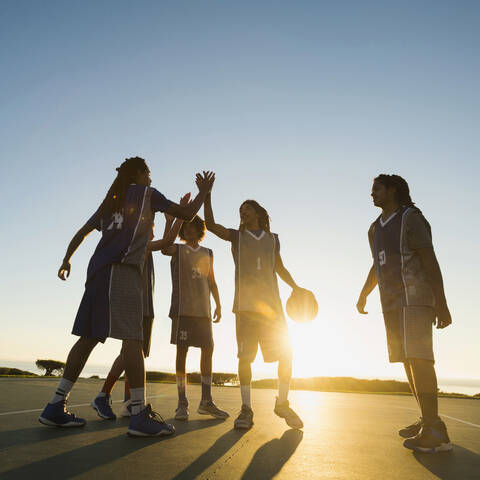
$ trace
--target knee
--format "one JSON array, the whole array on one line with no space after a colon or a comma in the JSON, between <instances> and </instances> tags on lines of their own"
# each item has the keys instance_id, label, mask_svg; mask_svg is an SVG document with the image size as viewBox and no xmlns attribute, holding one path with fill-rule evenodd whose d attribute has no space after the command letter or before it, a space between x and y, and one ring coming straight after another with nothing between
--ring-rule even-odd
<instances>
[{"instance_id":1,"label":"knee","mask_svg":"<svg viewBox=\"0 0 480 480\"><path fill-rule=\"evenodd\" d=\"M201 349L201 354L206 358L211 358L213 355L213 347L206 347Z\"/></svg>"},{"instance_id":2,"label":"knee","mask_svg":"<svg viewBox=\"0 0 480 480\"><path fill-rule=\"evenodd\" d=\"M188 351L188 347L184 346L177 346L176 354L177 358L186 358Z\"/></svg>"},{"instance_id":3,"label":"knee","mask_svg":"<svg viewBox=\"0 0 480 480\"><path fill-rule=\"evenodd\" d=\"M77 345L86 350L91 350L97 345L99 341L96 339L84 337L82 337L77 341Z\"/></svg>"},{"instance_id":4,"label":"knee","mask_svg":"<svg viewBox=\"0 0 480 480\"><path fill-rule=\"evenodd\" d=\"M430 371L434 370L434 362L430 360L422 359L410 359L409 362L411 367L414 372L421 372Z\"/></svg>"}]
</instances>

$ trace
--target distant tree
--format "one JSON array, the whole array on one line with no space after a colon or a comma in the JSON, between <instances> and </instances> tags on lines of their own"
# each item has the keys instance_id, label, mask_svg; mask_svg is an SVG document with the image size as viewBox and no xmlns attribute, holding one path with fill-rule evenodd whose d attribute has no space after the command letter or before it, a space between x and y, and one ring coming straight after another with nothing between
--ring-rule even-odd
<instances>
[{"instance_id":1,"label":"distant tree","mask_svg":"<svg viewBox=\"0 0 480 480\"><path fill-rule=\"evenodd\" d=\"M97 375L93 375L88 378L92 379L97 379L101 378Z\"/></svg>"},{"instance_id":2,"label":"distant tree","mask_svg":"<svg viewBox=\"0 0 480 480\"><path fill-rule=\"evenodd\" d=\"M51 376L55 372L57 372L57 375L61 375L65 367L65 363L64 362L48 359L37 359L36 364L37 368L41 370L45 370L45 376Z\"/></svg>"},{"instance_id":3,"label":"distant tree","mask_svg":"<svg viewBox=\"0 0 480 480\"><path fill-rule=\"evenodd\" d=\"M193 372L191 373L187 373L187 377L188 383L193 384L200 384L201 382L201 376L200 372Z\"/></svg>"},{"instance_id":4,"label":"distant tree","mask_svg":"<svg viewBox=\"0 0 480 480\"><path fill-rule=\"evenodd\" d=\"M228 373L214 372L212 376L212 383L215 385L219 385L223 386L226 383L237 383L238 379L237 378L237 374L232 373Z\"/></svg>"}]
</instances>

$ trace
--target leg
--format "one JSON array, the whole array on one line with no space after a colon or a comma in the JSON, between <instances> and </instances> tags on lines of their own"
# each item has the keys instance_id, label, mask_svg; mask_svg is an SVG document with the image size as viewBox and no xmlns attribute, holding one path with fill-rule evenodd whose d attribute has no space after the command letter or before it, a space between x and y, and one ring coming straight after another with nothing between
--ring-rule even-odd
<instances>
[{"instance_id":1,"label":"leg","mask_svg":"<svg viewBox=\"0 0 480 480\"><path fill-rule=\"evenodd\" d=\"M111 369L107 376L106 380L102 388L101 392L106 393L104 394L110 395L118 379L124 371L125 367L125 363L122 354L119 354L112 365Z\"/></svg>"},{"instance_id":2,"label":"leg","mask_svg":"<svg viewBox=\"0 0 480 480\"><path fill-rule=\"evenodd\" d=\"M412 393L414 397L418 404L418 398L412 374L411 367L411 366L408 360L405 360L403 364L404 364L404 367L408 382Z\"/></svg>"},{"instance_id":3,"label":"leg","mask_svg":"<svg viewBox=\"0 0 480 480\"><path fill-rule=\"evenodd\" d=\"M435 423L438 419L438 406L437 383L437 379L433 361L420 359L410 359L409 363L411 368L411 372L417 394L418 399L424 420L429 423Z\"/></svg>"},{"instance_id":4,"label":"leg","mask_svg":"<svg viewBox=\"0 0 480 480\"><path fill-rule=\"evenodd\" d=\"M179 403L188 403L186 396L186 359L188 351L188 346L177 345L176 360L176 376L178 396L179 398Z\"/></svg>"},{"instance_id":5,"label":"leg","mask_svg":"<svg viewBox=\"0 0 480 480\"><path fill-rule=\"evenodd\" d=\"M87 360L91 352L98 342L98 340L90 338L81 337L74 345L70 351L67 360L63 375L63 378L68 380L73 383L75 383L84 367Z\"/></svg>"},{"instance_id":6,"label":"leg","mask_svg":"<svg viewBox=\"0 0 480 480\"><path fill-rule=\"evenodd\" d=\"M279 388L278 395L278 402L281 403L287 401L290 384L292 373L292 354L291 349L280 358L278 365L278 384Z\"/></svg>"},{"instance_id":7,"label":"leg","mask_svg":"<svg viewBox=\"0 0 480 480\"><path fill-rule=\"evenodd\" d=\"M101 391L97 394L96 398L92 401L91 405L96 411L100 418L108 420L115 420L116 416L111 407L111 393L115 384L120 376L124 369L124 360L122 354L120 353L115 360L105 381Z\"/></svg>"},{"instance_id":8,"label":"leg","mask_svg":"<svg viewBox=\"0 0 480 480\"><path fill-rule=\"evenodd\" d=\"M200 368L201 372L202 392L202 402L207 401L212 401L211 391L212 375L212 365L213 347L205 347L201 349L201 355Z\"/></svg>"},{"instance_id":9,"label":"leg","mask_svg":"<svg viewBox=\"0 0 480 480\"><path fill-rule=\"evenodd\" d=\"M123 359L124 357L126 375L129 380L132 400L132 415L136 415L145 408L145 373L144 360L141 340L123 340L122 351Z\"/></svg>"},{"instance_id":10,"label":"leg","mask_svg":"<svg viewBox=\"0 0 480 480\"><path fill-rule=\"evenodd\" d=\"M251 407L251 401L250 394L252 374L251 365L251 360L248 358L240 358L238 365L238 371L240 383L242 402L242 404Z\"/></svg>"}]
</instances>

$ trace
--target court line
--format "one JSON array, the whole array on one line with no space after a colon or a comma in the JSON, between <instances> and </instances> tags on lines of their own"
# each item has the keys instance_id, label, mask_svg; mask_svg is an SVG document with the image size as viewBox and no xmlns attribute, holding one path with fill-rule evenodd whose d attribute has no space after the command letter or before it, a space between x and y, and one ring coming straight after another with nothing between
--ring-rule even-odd
<instances>
[{"instance_id":1,"label":"court line","mask_svg":"<svg viewBox=\"0 0 480 480\"><path fill-rule=\"evenodd\" d=\"M442 417L448 418L468 425L471 426L478 428L480 428L480 425L476 424L454 417L439 412L439 415ZM414 411L418 411L415 409L407 408L403 407L399 407L407 410Z\"/></svg>"},{"instance_id":2,"label":"court line","mask_svg":"<svg viewBox=\"0 0 480 480\"><path fill-rule=\"evenodd\" d=\"M42 412L43 408L39 409L35 409L18 411L0 413L0 416L28 413L38 412ZM86 404L81 404L69 405L69 407L80 407L89 406L92 404L90 403L84 403ZM163 397L166 395L162 395L150 396L146 399L151 399L156 398ZM122 400L115 400L111 402L114 403L120 403L124 401Z\"/></svg>"}]
</instances>

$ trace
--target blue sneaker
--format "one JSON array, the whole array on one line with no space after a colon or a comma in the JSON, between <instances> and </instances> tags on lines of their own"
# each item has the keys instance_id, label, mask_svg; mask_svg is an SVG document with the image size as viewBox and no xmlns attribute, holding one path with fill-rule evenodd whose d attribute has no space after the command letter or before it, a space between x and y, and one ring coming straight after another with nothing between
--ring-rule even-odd
<instances>
[{"instance_id":1,"label":"blue sneaker","mask_svg":"<svg viewBox=\"0 0 480 480\"><path fill-rule=\"evenodd\" d=\"M129 428L127 433L132 436L143 437L166 436L171 435L175 432L175 428L173 425L166 423L162 417L157 413L153 411L149 403L140 413L131 416Z\"/></svg>"},{"instance_id":2,"label":"blue sneaker","mask_svg":"<svg viewBox=\"0 0 480 480\"><path fill-rule=\"evenodd\" d=\"M110 395L107 394L103 396L98 396L91 402L91 406L95 409L99 417L104 419L111 420L116 420L116 416L113 411L111 407L111 403L112 403Z\"/></svg>"},{"instance_id":3,"label":"blue sneaker","mask_svg":"<svg viewBox=\"0 0 480 480\"><path fill-rule=\"evenodd\" d=\"M66 405L66 398L54 404L47 404L38 420L41 423L48 426L63 427L79 427L83 426L87 423L84 419L75 417L75 415L67 410Z\"/></svg>"}]
</instances>

